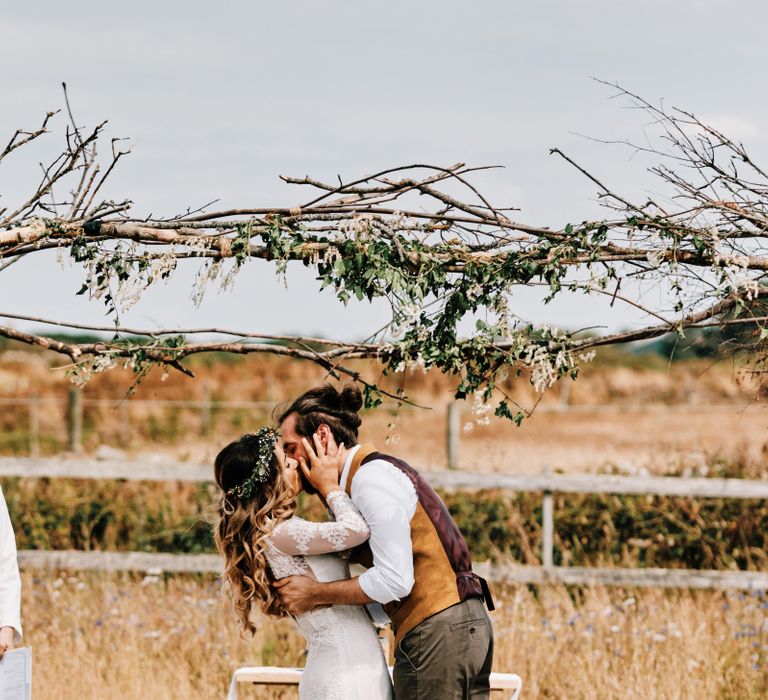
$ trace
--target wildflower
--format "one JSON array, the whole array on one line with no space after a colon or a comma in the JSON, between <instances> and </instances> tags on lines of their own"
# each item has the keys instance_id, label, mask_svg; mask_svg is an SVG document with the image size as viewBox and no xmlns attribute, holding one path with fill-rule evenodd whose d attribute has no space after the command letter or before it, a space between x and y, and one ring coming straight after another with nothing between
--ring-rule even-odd
<instances>
[{"instance_id":1,"label":"wildflower","mask_svg":"<svg viewBox=\"0 0 768 700\"><path fill-rule=\"evenodd\" d=\"M480 394L474 394L474 403L472 409L473 414L476 416L475 421L476 425L490 425L490 418L489 414L493 410L491 405L487 403Z\"/></svg>"},{"instance_id":2,"label":"wildflower","mask_svg":"<svg viewBox=\"0 0 768 700\"><path fill-rule=\"evenodd\" d=\"M321 259L323 263L328 264L334 264L337 260L341 258L341 253L337 247L330 244L324 251ZM320 258L317 253L315 253L315 265Z\"/></svg>"},{"instance_id":3,"label":"wildflower","mask_svg":"<svg viewBox=\"0 0 768 700\"><path fill-rule=\"evenodd\" d=\"M409 370L421 369L423 373L427 373L427 369L424 357L419 353L413 360L409 361L407 366Z\"/></svg>"},{"instance_id":4,"label":"wildflower","mask_svg":"<svg viewBox=\"0 0 768 700\"><path fill-rule=\"evenodd\" d=\"M647 251L646 257L649 263L652 267L659 268L663 260L663 251Z\"/></svg>"}]
</instances>

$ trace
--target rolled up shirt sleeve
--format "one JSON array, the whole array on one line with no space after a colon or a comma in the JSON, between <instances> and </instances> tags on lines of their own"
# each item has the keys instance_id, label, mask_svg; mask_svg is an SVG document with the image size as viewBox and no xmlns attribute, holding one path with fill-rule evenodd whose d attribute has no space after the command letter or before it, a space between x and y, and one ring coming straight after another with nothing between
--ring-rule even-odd
<instances>
[{"instance_id":1,"label":"rolled up shirt sleeve","mask_svg":"<svg viewBox=\"0 0 768 700\"><path fill-rule=\"evenodd\" d=\"M22 630L20 616L21 590L21 582L18 565L15 537L6 502L1 488L0 490L0 627L12 627L15 631L16 643L21 640Z\"/></svg>"},{"instance_id":2,"label":"rolled up shirt sleeve","mask_svg":"<svg viewBox=\"0 0 768 700\"><path fill-rule=\"evenodd\" d=\"M366 521L370 529L369 545L373 556L373 566L358 577L358 582L364 593L377 602L383 604L402 599L411 592L414 582L413 556L410 524L417 506L417 497L413 485L407 477L394 466L383 460L373 460L357 473L352 484L351 493L352 499Z\"/></svg>"}]
</instances>

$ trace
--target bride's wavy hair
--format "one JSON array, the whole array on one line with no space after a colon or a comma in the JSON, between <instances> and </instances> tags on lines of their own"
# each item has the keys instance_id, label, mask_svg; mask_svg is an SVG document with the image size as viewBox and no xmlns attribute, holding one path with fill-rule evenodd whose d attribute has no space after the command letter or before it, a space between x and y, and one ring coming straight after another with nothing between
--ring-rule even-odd
<instances>
[{"instance_id":1,"label":"bride's wavy hair","mask_svg":"<svg viewBox=\"0 0 768 700\"><path fill-rule=\"evenodd\" d=\"M277 524L292 516L296 508L295 496L286 481L274 456L266 479L258 484L249 496L239 496L233 490L251 476L259 460L260 438L256 435L246 435L222 449L214 461L214 475L216 483L222 491L216 506L217 516L214 531L216 547L225 560L224 587L231 600L243 632L255 633L256 628L251 618L253 607L257 603L265 614L282 617L288 615L270 584L273 580L265 555L268 537Z\"/></svg>"}]
</instances>

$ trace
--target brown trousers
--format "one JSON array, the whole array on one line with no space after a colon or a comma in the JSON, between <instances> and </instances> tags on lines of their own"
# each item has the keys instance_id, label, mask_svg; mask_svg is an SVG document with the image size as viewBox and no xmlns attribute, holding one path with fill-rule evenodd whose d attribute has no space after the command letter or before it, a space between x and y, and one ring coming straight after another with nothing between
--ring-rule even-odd
<instances>
[{"instance_id":1,"label":"brown trousers","mask_svg":"<svg viewBox=\"0 0 768 700\"><path fill-rule=\"evenodd\" d=\"M481 599L473 598L453 606L430 617L418 625L401 640L395 653L394 684L396 700L471 700L488 699L490 692L489 683L493 654L493 633L489 617Z\"/></svg>"}]
</instances>

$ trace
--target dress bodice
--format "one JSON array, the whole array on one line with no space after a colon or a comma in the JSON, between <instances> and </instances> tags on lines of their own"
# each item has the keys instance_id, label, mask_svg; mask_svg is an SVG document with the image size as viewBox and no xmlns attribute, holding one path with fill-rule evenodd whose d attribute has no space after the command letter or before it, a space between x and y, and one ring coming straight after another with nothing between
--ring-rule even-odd
<instances>
[{"instance_id":1,"label":"dress bodice","mask_svg":"<svg viewBox=\"0 0 768 700\"><path fill-rule=\"evenodd\" d=\"M296 618L296 623L309 644L306 665L299 688L299 700L392 700L392 685L376 631L362 606L335 605L318 608ZM322 583L349 578L346 551L364 542L369 536L368 526L348 496L342 492L334 492L326 497L335 521L323 523L311 522L294 516L276 527L268 541L265 555L275 579L296 575L310 575Z\"/></svg>"},{"instance_id":2,"label":"dress bodice","mask_svg":"<svg viewBox=\"0 0 768 700\"><path fill-rule=\"evenodd\" d=\"M349 569L346 556L349 549L362 543L367 539L369 532L368 526L348 496L342 492L333 492L326 497L334 520L330 522L313 522L294 516L278 525L269 539L266 556L274 577L278 579L296 575L309 575L321 582L329 582L349 578ZM361 606L334 606L317 609L296 618L297 624L310 643L315 639L322 638L329 641L340 636L350 624L361 624L370 628L370 620Z\"/></svg>"}]
</instances>

